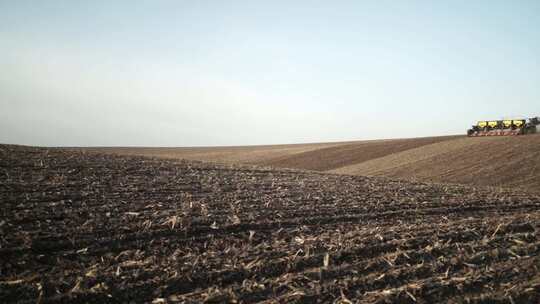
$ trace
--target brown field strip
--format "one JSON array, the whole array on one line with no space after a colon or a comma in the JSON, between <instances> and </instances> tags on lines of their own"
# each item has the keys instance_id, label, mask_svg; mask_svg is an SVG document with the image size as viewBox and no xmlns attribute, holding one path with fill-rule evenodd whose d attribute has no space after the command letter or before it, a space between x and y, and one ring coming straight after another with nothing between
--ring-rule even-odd
<instances>
[{"instance_id":1,"label":"brown field strip","mask_svg":"<svg viewBox=\"0 0 540 304\"><path fill-rule=\"evenodd\" d=\"M433 144L409 150L350 166L344 167L330 171L335 173L365 175L384 176L403 179L414 179L426 181L492 186L516 187L531 191L540 191L540 135L534 135L511 137L499 137L465 138Z\"/></svg>"},{"instance_id":2,"label":"brown field strip","mask_svg":"<svg viewBox=\"0 0 540 304\"><path fill-rule=\"evenodd\" d=\"M314 150L264 161L258 162L260 164L283 168L294 168L321 171L326 171L356 164L415 148L435 143L442 142L458 138L458 136L443 136L439 137L434 137L403 139L381 140L367 141L340 145L331 147L321 148Z\"/></svg>"},{"instance_id":3,"label":"brown field strip","mask_svg":"<svg viewBox=\"0 0 540 304\"><path fill-rule=\"evenodd\" d=\"M404 139L380 140L334 143L240 147L172 148L81 148L75 149L90 152L112 153L122 155L138 155L164 158L197 160L227 164L252 164L280 168L289 168L355 175L380 176L409 180L488 186L516 187L525 191L540 192L540 134L523 136L470 138L462 136L450 136Z\"/></svg>"},{"instance_id":4,"label":"brown field strip","mask_svg":"<svg viewBox=\"0 0 540 304\"><path fill-rule=\"evenodd\" d=\"M172 159L178 159L195 160L220 163L237 163L258 164L276 159L290 156L298 153L302 153L314 150L347 144L348 143L318 143L314 144L302 144L280 145L256 146L209 147L159 147L155 148L149 147L106 147L82 148L82 150L89 152L109 153L114 154L156 157Z\"/></svg>"},{"instance_id":5,"label":"brown field strip","mask_svg":"<svg viewBox=\"0 0 540 304\"><path fill-rule=\"evenodd\" d=\"M82 148L74 149L90 152L108 153L122 155L131 155L178 159L196 160L219 163L237 163L263 165L279 168L289 168L324 171L352 165L399 152L435 143L461 138L463 136L442 136L433 137L402 139L374 140L327 143L257 146L213 147L160 148L140 147L106 147Z\"/></svg>"}]
</instances>

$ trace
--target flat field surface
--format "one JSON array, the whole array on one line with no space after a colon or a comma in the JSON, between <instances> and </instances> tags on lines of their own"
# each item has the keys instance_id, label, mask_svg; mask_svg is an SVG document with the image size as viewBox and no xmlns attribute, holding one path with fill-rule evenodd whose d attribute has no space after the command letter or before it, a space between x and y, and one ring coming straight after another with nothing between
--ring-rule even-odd
<instances>
[{"instance_id":1,"label":"flat field surface","mask_svg":"<svg viewBox=\"0 0 540 304\"><path fill-rule=\"evenodd\" d=\"M0 147L0 302L42 303L59 302L101 303L105 302L208 303L236 302L241 303L352 303L537 303L540 298L540 196L501 189L398 181L379 178L233 165L220 165L186 161L179 161L11 146Z\"/></svg>"}]
</instances>

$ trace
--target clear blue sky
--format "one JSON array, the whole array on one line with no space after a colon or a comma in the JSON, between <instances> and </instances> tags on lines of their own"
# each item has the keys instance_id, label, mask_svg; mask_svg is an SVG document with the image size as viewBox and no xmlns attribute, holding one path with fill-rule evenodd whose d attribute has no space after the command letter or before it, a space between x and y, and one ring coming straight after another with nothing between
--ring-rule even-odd
<instances>
[{"instance_id":1,"label":"clear blue sky","mask_svg":"<svg viewBox=\"0 0 540 304\"><path fill-rule=\"evenodd\" d=\"M540 115L540 1L51 1L0 0L0 143L40 145L125 145L172 146L272 144L461 134L478 119Z\"/></svg>"}]
</instances>

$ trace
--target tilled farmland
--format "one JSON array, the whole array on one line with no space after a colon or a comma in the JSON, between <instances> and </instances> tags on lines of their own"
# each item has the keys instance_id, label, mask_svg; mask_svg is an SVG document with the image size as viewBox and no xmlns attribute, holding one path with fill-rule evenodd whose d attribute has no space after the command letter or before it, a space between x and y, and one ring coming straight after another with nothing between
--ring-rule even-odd
<instances>
[{"instance_id":1,"label":"tilled farmland","mask_svg":"<svg viewBox=\"0 0 540 304\"><path fill-rule=\"evenodd\" d=\"M421 183L408 183L379 178L326 174L313 172L154 159L13 146L0 146L0 302L40 303L59 302L99 303L108 302L199 303L256 303L356 303L536 303L540 301L540 196L507 190Z\"/></svg>"}]
</instances>

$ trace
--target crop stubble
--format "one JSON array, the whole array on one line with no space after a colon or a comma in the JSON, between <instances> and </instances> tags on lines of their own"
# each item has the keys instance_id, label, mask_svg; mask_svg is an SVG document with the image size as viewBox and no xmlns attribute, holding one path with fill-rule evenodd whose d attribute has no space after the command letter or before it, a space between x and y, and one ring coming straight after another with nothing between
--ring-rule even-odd
<instances>
[{"instance_id":1,"label":"crop stubble","mask_svg":"<svg viewBox=\"0 0 540 304\"><path fill-rule=\"evenodd\" d=\"M0 224L0 302L184 302L339 302L375 302L428 303L442 301L484 303L528 303L540 298L539 250L540 197L525 193L450 185L402 182L385 179L239 166L118 156L53 149L0 146L0 197L2 204Z\"/></svg>"}]
</instances>

